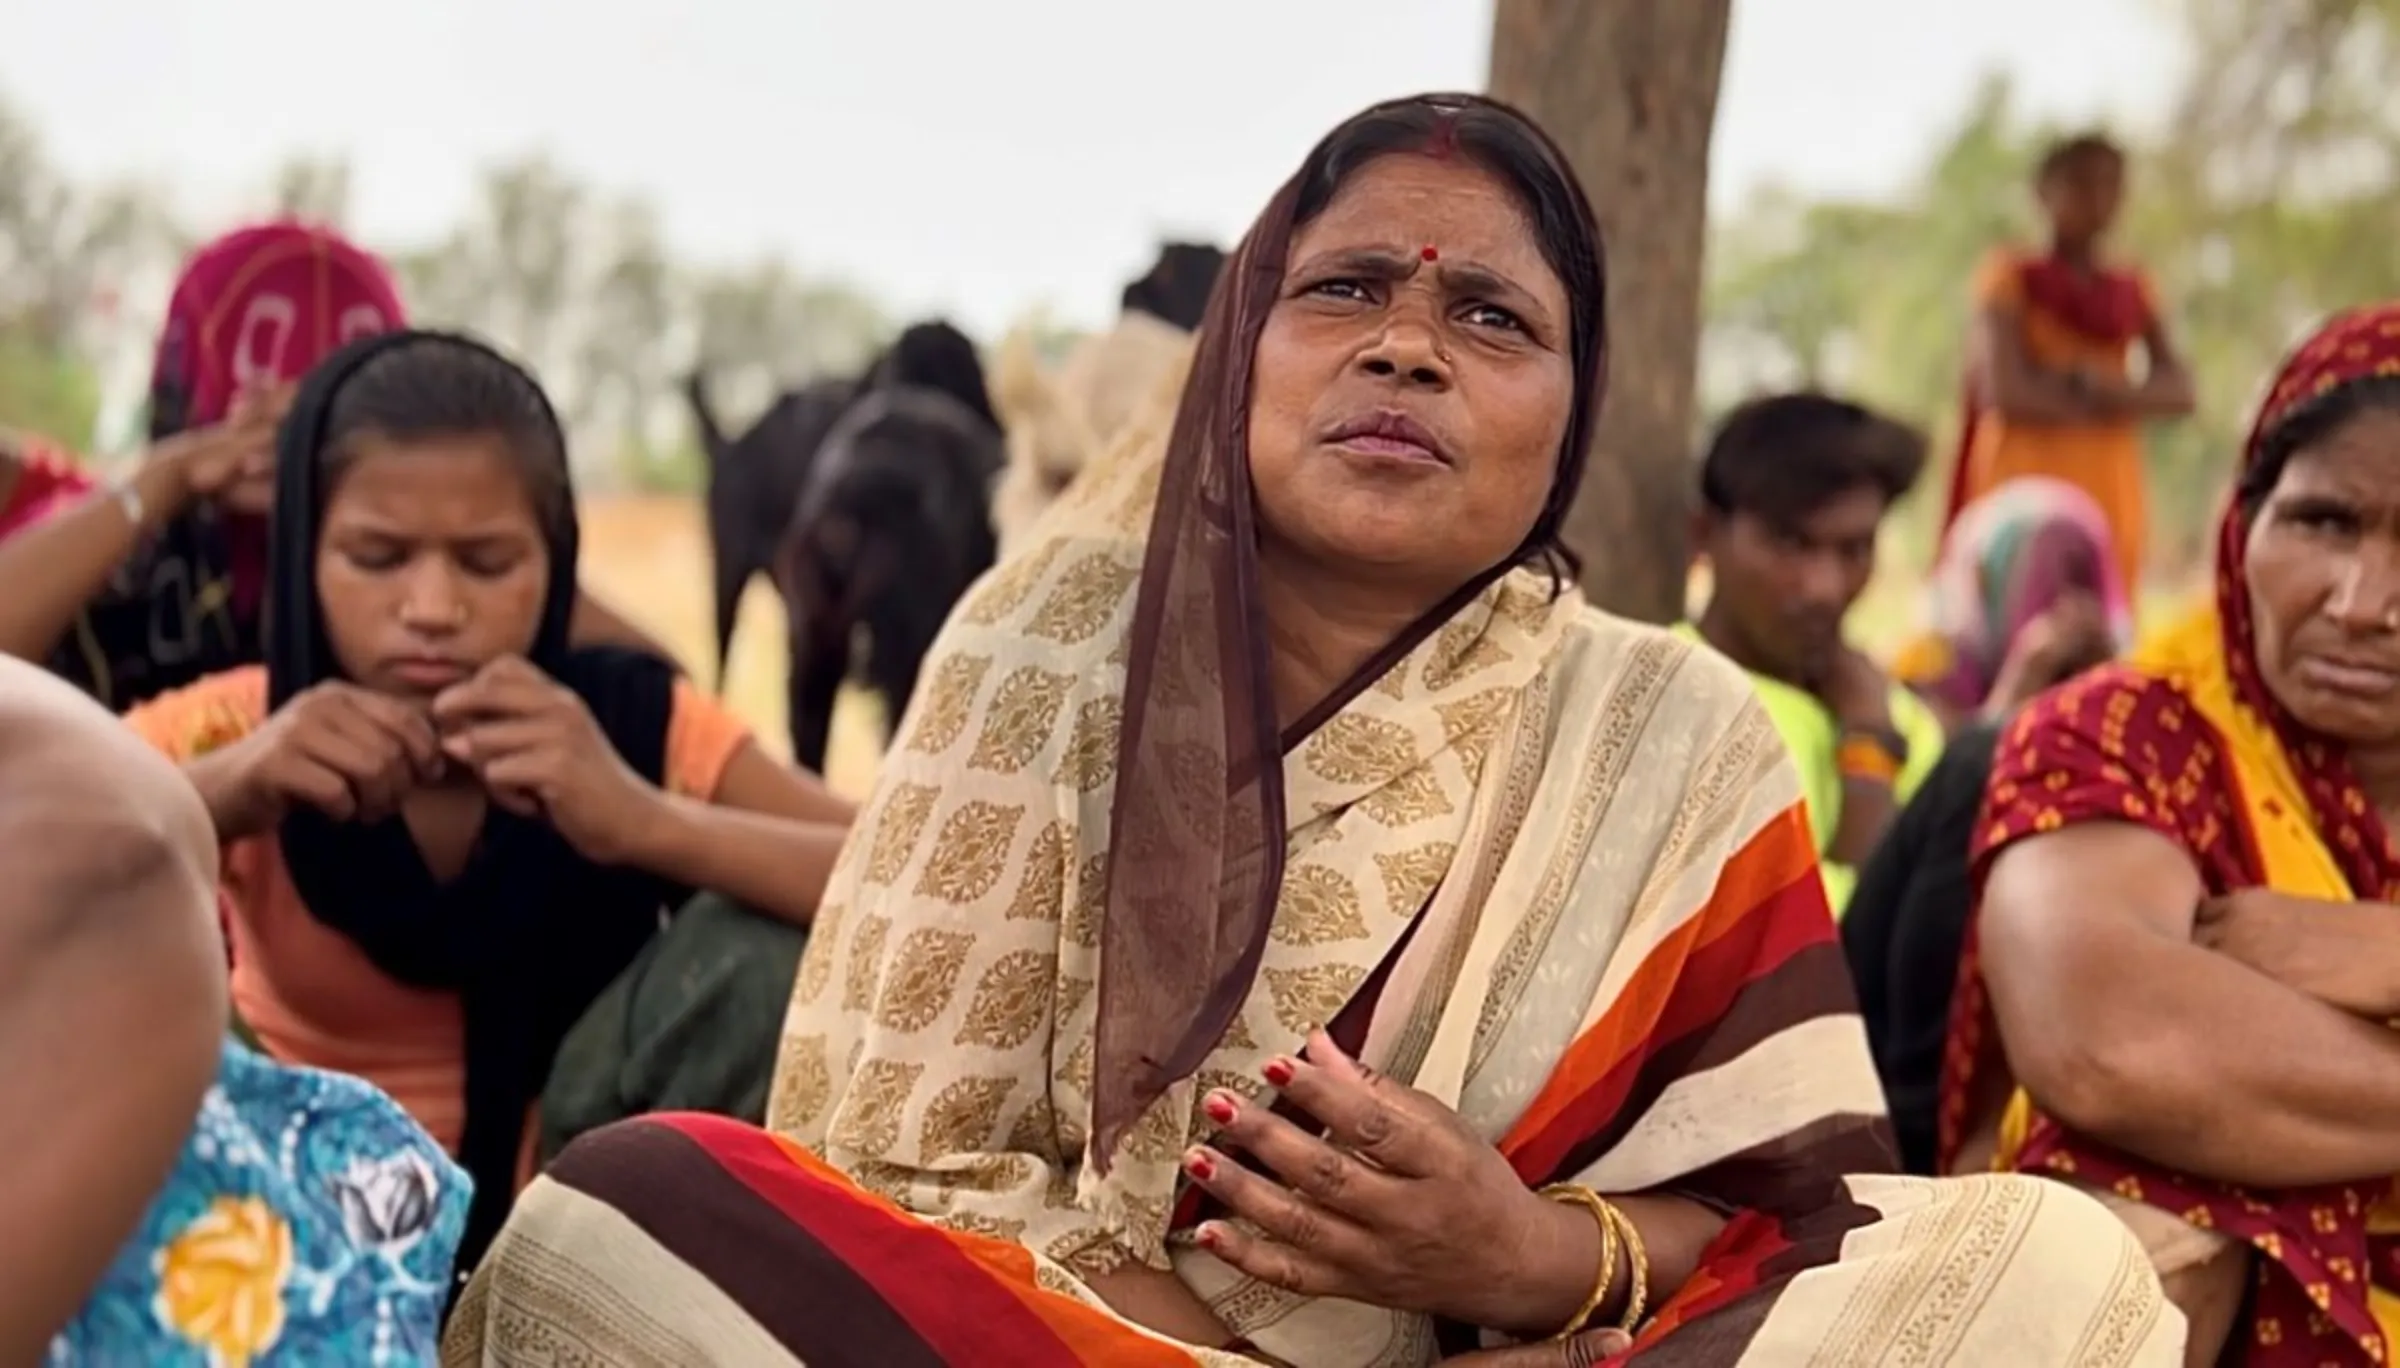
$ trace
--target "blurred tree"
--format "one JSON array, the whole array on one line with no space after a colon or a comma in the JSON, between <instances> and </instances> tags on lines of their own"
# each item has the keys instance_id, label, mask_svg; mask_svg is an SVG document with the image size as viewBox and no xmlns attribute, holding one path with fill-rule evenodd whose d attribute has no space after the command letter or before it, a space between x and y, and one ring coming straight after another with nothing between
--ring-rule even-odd
<instances>
[{"instance_id":1,"label":"blurred tree","mask_svg":"<svg viewBox=\"0 0 2400 1368\"><path fill-rule=\"evenodd\" d=\"M165 245L164 215L150 194L135 185L75 186L51 163L35 131L12 106L0 101L0 423L37 431L80 449L91 441L101 393L97 363L111 339L117 294Z\"/></svg>"},{"instance_id":2,"label":"blurred tree","mask_svg":"<svg viewBox=\"0 0 2400 1368\"><path fill-rule=\"evenodd\" d=\"M2400 48L2400 0L2156 0L2187 46L2191 76L2156 133L2126 140L2133 154L2127 214L2117 247L2150 272L2200 385L2196 420L2153 429L2153 540L2163 571L2176 575L2205 555L2211 517L2261 384L2285 346L2319 314L2345 304L2400 295L2400 244L2388 227L2400 218L2400 105L2389 98L2386 71ZM2065 130L2024 118L2004 80L1992 79L1899 193L1877 202L1813 201L1788 191L1766 190L1716 226L1709 293L1712 402L1728 402L1758 387L1811 381L1845 390L1926 423L1949 460L1971 271L1981 252L2034 231L2027 180L2041 145ZM1920 551L1930 539L1922 524L1912 529Z\"/></svg>"},{"instance_id":3,"label":"blurred tree","mask_svg":"<svg viewBox=\"0 0 2400 1368\"><path fill-rule=\"evenodd\" d=\"M278 216L296 218L340 229L348 227L353 186L351 165L345 156L302 156L291 157L277 169L272 190L272 211Z\"/></svg>"},{"instance_id":4,"label":"blurred tree","mask_svg":"<svg viewBox=\"0 0 2400 1368\"><path fill-rule=\"evenodd\" d=\"M1610 364L1608 396L1579 498L1568 519L1567 540L1585 559L1584 588L1594 601L1614 611L1663 623L1682 615L1686 590L1688 509L1710 142L1732 0L1496 0L1489 89L1541 122L1558 142L1597 208L1608 247Z\"/></svg>"},{"instance_id":5,"label":"blurred tree","mask_svg":"<svg viewBox=\"0 0 2400 1368\"><path fill-rule=\"evenodd\" d=\"M888 331L879 309L854 289L802 279L777 260L730 272L680 271L667 249L655 210L640 199L599 194L549 158L534 157L487 171L468 220L439 244L397 259L413 308L423 319L471 329L508 347L538 369L574 436L579 478L595 483L620 478L649 487L687 481L679 454L690 441L674 392L677 379L703 357L731 412L760 408L783 386L825 371L861 366Z\"/></svg>"},{"instance_id":6,"label":"blurred tree","mask_svg":"<svg viewBox=\"0 0 2400 1368\"><path fill-rule=\"evenodd\" d=\"M47 437L78 453L90 450L101 406L101 390L97 369L71 352L46 344L23 329L0 325L0 429L13 429Z\"/></svg>"},{"instance_id":7,"label":"blurred tree","mask_svg":"<svg viewBox=\"0 0 2400 1368\"><path fill-rule=\"evenodd\" d=\"M873 299L842 283L799 278L781 259L767 258L743 267L695 272L688 281L692 320L691 363L707 371L713 398L728 425L743 425L785 388L823 375L856 373L867 365L892 334L892 322Z\"/></svg>"}]
</instances>

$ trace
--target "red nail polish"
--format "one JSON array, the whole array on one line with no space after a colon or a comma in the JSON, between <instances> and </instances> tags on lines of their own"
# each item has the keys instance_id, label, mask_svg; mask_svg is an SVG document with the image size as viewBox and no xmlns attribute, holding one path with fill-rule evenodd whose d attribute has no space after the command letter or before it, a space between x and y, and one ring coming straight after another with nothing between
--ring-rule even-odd
<instances>
[{"instance_id":1,"label":"red nail polish","mask_svg":"<svg viewBox=\"0 0 2400 1368\"><path fill-rule=\"evenodd\" d=\"M1282 1058L1268 1060L1262 1067L1262 1074L1269 1084L1278 1088L1287 1087L1294 1077L1294 1066L1290 1061Z\"/></svg>"},{"instance_id":2,"label":"red nail polish","mask_svg":"<svg viewBox=\"0 0 2400 1368\"><path fill-rule=\"evenodd\" d=\"M1238 1111L1231 1099L1221 1094L1212 1094L1204 1100L1203 1109L1206 1115L1219 1125L1230 1125L1235 1119Z\"/></svg>"},{"instance_id":3,"label":"red nail polish","mask_svg":"<svg viewBox=\"0 0 2400 1368\"><path fill-rule=\"evenodd\" d=\"M1219 1234L1213 1223L1207 1223L1200 1226L1195 1233L1195 1241L1203 1248L1213 1251L1217 1249L1219 1244Z\"/></svg>"},{"instance_id":4,"label":"red nail polish","mask_svg":"<svg viewBox=\"0 0 2400 1368\"><path fill-rule=\"evenodd\" d=\"M1194 1151L1185 1159L1185 1168L1192 1177L1204 1182L1213 1179L1215 1172L1215 1165L1208 1155L1202 1152Z\"/></svg>"}]
</instances>

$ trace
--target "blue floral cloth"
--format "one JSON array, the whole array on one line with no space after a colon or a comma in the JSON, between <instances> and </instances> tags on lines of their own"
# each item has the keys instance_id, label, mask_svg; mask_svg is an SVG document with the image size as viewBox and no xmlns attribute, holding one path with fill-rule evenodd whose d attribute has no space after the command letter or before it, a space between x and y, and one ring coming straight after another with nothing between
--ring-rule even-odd
<instances>
[{"instance_id":1,"label":"blue floral cloth","mask_svg":"<svg viewBox=\"0 0 2400 1368\"><path fill-rule=\"evenodd\" d=\"M52 1341L50 1365L140 1365L144 1368L246 1368L250 1365L416 1365L436 1362L440 1322L470 1195L470 1179L393 1100L361 1079L278 1063L229 1038L194 1128L170 1179L75 1321Z\"/></svg>"}]
</instances>

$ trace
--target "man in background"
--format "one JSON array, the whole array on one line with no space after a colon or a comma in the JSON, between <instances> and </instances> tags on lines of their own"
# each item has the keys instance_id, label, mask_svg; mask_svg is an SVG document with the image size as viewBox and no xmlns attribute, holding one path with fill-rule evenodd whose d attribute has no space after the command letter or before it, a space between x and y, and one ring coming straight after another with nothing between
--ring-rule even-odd
<instances>
[{"instance_id":1,"label":"man in background","mask_svg":"<svg viewBox=\"0 0 2400 1368\"><path fill-rule=\"evenodd\" d=\"M1694 542L1714 579L1707 606L1681 631L1714 647L1748 671L1799 772L1831 902L1840 914L1863 861L1942 751L1944 728L1934 711L1855 648L1845 633L1845 618L1873 576L1878 533L1891 506L1915 484L1926 462L1926 441L1907 426L1835 397L1804 393L1763 398L1741 405L1721 423L1703 459Z\"/></svg>"}]
</instances>

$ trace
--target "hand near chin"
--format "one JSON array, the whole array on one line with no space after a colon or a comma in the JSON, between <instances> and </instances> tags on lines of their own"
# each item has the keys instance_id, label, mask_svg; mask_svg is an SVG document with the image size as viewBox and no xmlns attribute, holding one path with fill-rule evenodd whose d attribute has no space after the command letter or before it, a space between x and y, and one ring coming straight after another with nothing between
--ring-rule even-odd
<instances>
[{"instance_id":1,"label":"hand near chin","mask_svg":"<svg viewBox=\"0 0 2400 1368\"><path fill-rule=\"evenodd\" d=\"M626 863L652 824L659 791L627 767L580 697L519 656L504 656L489 663L470 678L443 691L432 703L432 715L446 757L473 770L494 802L509 812L548 821L582 856L602 864Z\"/></svg>"},{"instance_id":2,"label":"hand near chin","mask_svg":"<svg viewBox=\"0 0 2400 1368\"><path fill-rule=\"evenodd\" d=\"M1888 676L1864 653L1845 643L1837 644L1812 690L1842 724L1848 726L1883 726L1889 724L1891 683Z\"/></svg>"}]
</instances>

